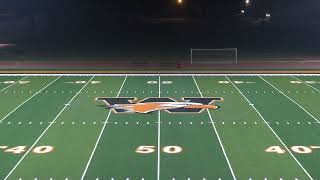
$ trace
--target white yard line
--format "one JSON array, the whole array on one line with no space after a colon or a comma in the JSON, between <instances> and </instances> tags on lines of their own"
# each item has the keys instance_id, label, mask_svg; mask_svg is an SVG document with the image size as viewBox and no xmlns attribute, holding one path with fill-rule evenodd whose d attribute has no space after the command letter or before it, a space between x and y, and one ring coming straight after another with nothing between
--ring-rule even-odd
<instances>
[{"instance_id":1,"label":"white yard line","mask_svg":"<svg viewBox=\"0 0 320 180\"><path fill-rule=\"evenodd\" d=\"M160 155L161 147L160 149L161 144L160 140L161 134L161 123L160 118L161 120L161 113L159 109L158 114L158 126L157 143L157 180L160 180ZM161 75L159 74L158 84L159 98L161 97Z\"/></svg>"},{"instance_id":2,"label":"white yard line","mask_svg":"<svg viewBox=\"0 0 320 180\"><path fill-rule=\"evenodd\" d=\"M3 91L18 83L28 77L29 76L27 76L23 77L23 78L19 80L14 83L13 83L10 85L0 90L1 93Z\"/></svg>"},{"instance_id":3,"label":"white yard line","mask_svg":"<svg viewBox=\"0 0 320 180\"><path fill-rule=\"evenodd\" d=\"M54 123L57 119L64 111L70 104L80 93L91 81L94 77L94 75L76 94L76 95L72 97L72 98L63 108L55 117L51 122L50 124L42 133L29 149L21 158L18 162L8 174L4 179L5 180L7 180L9 177L18 166L28 154L35 146L39 141L42 137ZM60 75L59 79L61 77Z\"/></svg>"},{"instance_id":4,"label":"white yard line","mask_svg":"<svg viewBox=\"0 0 320 180\"><path fill-rule=\"evenodd\" d=\"M320 121L309 112L298 103L292 99L284 93L281 91L276 87L266 80L260 76L257 76L260 78L276 90L284 96L294 103L299 107L310 116L316 121L319 123L320 123Z\"/></svg>"},{"instance_id":5,"label":"white yard line","mask_svg":"<svg viewBox=\"0 0 320 180\"><path fill-rule=\"evenodd\" d=\"M110 110L102 128L99 135L92 152L89 159L87 163L84 171L81 177L81 180L83 180L84 179L91 162L97 147L99 143L103 133L105 129L107 124L112 111L113 110ZM128 76L126 76L120 88L116 97L120 97L119 96L124 85L126 81L127 77Z\"/></svg>"},{"instance_id":6,"label":"white yard line","mask_svg":"<svg viewBox=\"0 0 320 180\"><path fill-rule=\"evenodd\" d=\"M216 128L211 115L208 109L207 108L207 112L209 116L210 120L216 135L217 135L217 138L219 142L224 155L230 170L232 175L233 179L236 180L236 177L234 173L231 165L227 155L226 153L223 145L221 139L217 130L217 128ZM194 77L193 75L192 77L193 79L199 92L201 97L203 97L203 96L199 87L195 78Z\"/></svg>"},{"instance_id":7,"label":"white yard line","mask_svg":"<svg viewBox=\"0 0 320 180\"><path fill-rule=\"evenodd\" d=\"M52 84L60 78L63 76L60 76L48 84L40 90L38 91L33 95L19 105L4 117L0 120L0 124L1 123L9 116L13 113L19 108L27 102L37 95L42 91Z\"/></svg>"},{"instance_id":8,"label":"white yard line","mask_svg":"<svg viewBox=\"0 0 320 180\"><path fill-rule=\"evenodd\" d=\"M296 162L302 169L311 180L313 180L313 178L311 176L302 165L293 154L287 146L281 139L269 124L257 109L254 105L241 91L227 76L225 76L228 80L237 90L244 98L249 104L257 113L260 117L265 123L276 137L277 137L280 142L290 154L292 157Z\"/></svg>"},{"instance_id":9,"label":"white yard line","mask_svg":"<svg viewBox=\"0 0 320 180\"><path fill-rule=\"evenodd\" d=\"M292 75L291 74L292 77L300 81L304 84L319 92L320 92L320 90L314 87L302 80Z\"/></svg>"},{"instance_id":10,"label":"white yard line","mask_svg":"<svg viewBox=\"0 0 320 180\"><path fill-rule=\"evenodd\" d=\"M320 74L314 74L316 73L310 74L299 74L295 73L289 74L269 73L264 74L254 73L245 73L241 74L237 73L233 74L224 73L220 73L214 74L211 72L206 73L206 72L201 73L191 72L186 72L184 73L164 73L160 76L205 76L209 76L207 77L214 76L257 76L261 75L268 76L292 76L290 75L299 76L315 76L319 77L320 75ZM74 73L76 74L62 74L56 73L58 74L1 74L1 76L27 76L25 75L32 76L82 76L80 77L89 76L93 76L93 75L97 77L99 76L106 77L120 77L131 76L135 77L136 76L149 76L149 77L153 76L157 76L160 74L158 73L137 73L135 74L131 73L105 74L94 73L80 74Z\"/></svg>"}]
</instances>

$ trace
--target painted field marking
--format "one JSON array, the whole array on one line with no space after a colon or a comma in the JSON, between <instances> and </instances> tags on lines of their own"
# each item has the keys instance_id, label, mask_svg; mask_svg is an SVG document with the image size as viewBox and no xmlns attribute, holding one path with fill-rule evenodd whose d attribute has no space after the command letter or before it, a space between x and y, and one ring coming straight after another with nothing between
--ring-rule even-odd
<instances>
[{"instance_id":1,"label":"painted field marking","mask_svg":"<svg viewBox=\"0 0 320 180\"><path fill-rule=\"evenodd\" d=\"M3 91L18 83L28 77L29 76L26 76L21 79L17 81L12 84L11 84L8 86L0 90L1 93Z\"/></svg>"},{"instance_id":2,"label":"painted field marking","mask_svg":"<svg viewBox=\"0 0 320 180\"><path fill-rule=\"evenodd\" d=\"M107 124L112 111L110 110L104 124L102 129L101 130L99 135L92 152L86 166L84 171L81 177L81 180L83 180L86 174L91 162L97 147L99 143L103 133L105 129ZM119 97L121 91L127 79L127 75L124 79L122 84L116 97Z\"/></svg>"},{"instance_id":3,"label":"painted field marking","mask_svg":"<svg viewBox=\"0 0 320 180\"><path fill-rule=\"evenodd\" d=\"M306 174L311 180L313 180L313 178L311 176L302 165L293 154L289 149L287 146L281 139L278 135L269 124L270 123L266 123L266 124L272 132L278 139L280 142L285 148L293 158ZM228 77L229 76L225 76L231 83L240 93L249 104L252 104L250 100L242 93L241 92L239 88L234 84L232 82ZM255 106L251 106L257 113L264 122L268 122L265 119L257 109Z\"/></svg>"},{"instance_id":4,"label":"painted field marking","mask_svg":"<svg viewBox=\"0 0 320 180\"><path fill-rule=\"evenodd\" d=\"M316 73L307 73L303 74L299 73L273 73L269 71L269 73L265 73L249 72L248 71L244 73L236 73L232 74L224 73L217 73L213 74L212 72L203 72L202 74L191 72L186 72L182 74L180 73L171 73L169 72L162 75L163 76L182 76L180 77L189 76L213 77L220 76L247 76L249 77L261 75L268 76L288 76L292 75L297 76L315 76L319 77L320 75L320 74ZM90 72L86 74L76 73L60 73L56 72L58 73L50 73L52 74L44 73L41 74L37 73L38 74L32 73L28 73L23 74L19 73L13 74L1 74L1 76L27 76L25 75L32 76L75 76L86 77L94 75L94 76L99 77L123 77L127 76L131 77L148 77L157 76L160 74L158 73L125 73L117 74L115 73L105 74L94 72Z\"/></svg>"},{"instance_id":5,"label":"painted field marking","mask_svg":"<svg viewBox=\"0 0 320 180\"><path fill-rule=\"evenodd\" d=\"M272 84L260 76L257 76L260 78L268 84L273 88L275 89L288 99L294 103L299 107L310 116L316 121L319 123L320 123L320 121L316 118L309 112L298 103L282 92L276 87Z\"/></svg>"},{"instance_id":6,"label":"painted field marking","mask_svg":"<svg viewBox=\"0 0 320 180\"><path fill-rule=\"evenodd\" d=\"M160 146L161 129L161 114L159 109L158 114L158 125L157 142L157 180L160 180L160 149L161 151ZM160 99L161 95L161 77L159 73L158 80L158 88L159 94L158 96Z\"/></svg>"},{"instance_id":7,"label":"painted field marking","mask_svg":"<svg viewBox=\"0 0 320 180\"><path fill-rule=\"evenodd\" d=\"M39 141L42 137L48 130L51 127L53 123L50 123L48 126L42 133L38 138L33 144L30 148L21 158L18 162L8 174L4 179L5 180L7 180L9 177L18 166L29 153ZM89 83L94 77L94 75L78 92L75 96L74 95L68 103L69 105L80 93ZM52 121L53 122L55 122L60 115L61 115L68 106L64 106L62 110L58 113ZM56 79L56 80L60 78L61 76Z\"/></svg>"},{"instance_id":8,"label":"painted field marking","mask_svg":"<svg viewBox=\"0 0 320 180\"><path fill-rule=\"evenodd\" d=\"M226 153L220 137L218 132L216 128L211 115L208 109L207 108L207 112L209 116L210 120L212 123L212 125L216 135L217 135L217 138L219 142L224 155L228 165L231 173L234 180L236 180L236 178L231 165L227 155ZM199 92L202 92L201 91L194 76L192 76L192 77L197 88ZM202 93L200 93L201 98L202 97L203 97Z\"/></svg>"},{"instance_id":9,"label":"painted field marking","mask_svg":"<svg viewBox=\"0 0 320 180\"><path fill-rule=\"evenodd\" d=\"M306 85L319 92L320 92L320 90L316 88L302 80L296 77L291 75L291 77L295 78L296 79Z\"/></svg>"},{"instance_id":10,"label":"painted field marking","mask_svg":"<svg viewBox=\"0 0 320 180\"><path fill-rule=\"evenodd\" d=\"M44 91L41 93L46 93L46 94L50 93L57 94L64 94L65 91ZM10 94L8 93L16 94L21 93L19 94L23 94L26 92L22 91L4 91L5 94ZM270 93L274 94L276 92L272 91L252 91L251 93L254 92L258 93L256 94L262 93L267 94L265 93ZM231 92L226 91L222 92L218 92L216 91L211 93L222 94L220 93L227 94L233 94L236 92L229 91ZM310 93L314 94L317 93L313 90L311 91L303 91L305 95L306 94ZM99 92L95 91L85 91L87 92L82 92L87 94L89 93L91 93L95 94ZM176 95L177 94L187 93L188 92L184 91L177 91ZM171 94L169 93L173 93L176 91L165 91L164 93ZM199 94L199 92L195 92L191 91L189 93L193 94L194 93ZM131 92L129 91L123 92L123 91L120 93L125 93L127 94ZM289 91L287 91L283 93L285 93L289 94L293 92ZM133 91L136 93L142 93L142 91ZM242 93L245 93L250 94L250 90L245 92ZM110 94L116 94L119 92L114 92ZM299 91L295 91L296 94L300 93ZM76 92L69 92L70 94L74 93L78 93ZM30 94L34 91L28 91ZM208 94L211 92L206 92L208 93L202 93L204 94ZM153 92L156 93L158 93L158 91ZM103 91L100 92L103 93ZM237 91L236 93L238 93ZM279 93L278 91L277 93ZM151 92L150 94L152 94Z\"/></svg>"},{"instance_id":11,"label":"painted field marking","mask_svg":"<svg viewBox=\"0 0 320 180\"><path fill-rule=\"evenodd\" d=\"M211 121L206 122L200 121L202 122L190 121L188 122L184 122L184 126L185 124L192 125L199 125L197 124L204 125L205 123L212 124L212 123L216 124L218 123L224 125L228 125L229 123L233 125L242 125L240 124L249 125L265 125L266 123L270 124L279 125L287 124L285 125L311 125L318 126L320 123L314 122L315 123L309 122L302 123L300 122L283 122L281 123L277 121L275 122L263 122L265 121L259 122L250 122L242 121L234 122L236 121L230 122L214 122L216 121L211 122ZM73 125L79 124L82 125L88 125L87 128L90 125L95 125L98 123L96 122L87 121L77 122L73 121L67 123L63 121L58 123L50 121L51 122L24 122L21 121L17 122L12 122L0 123L0 125L4 126L5 125L17 125L17 127L21 127L21 125L28 125L30 126L38 124L42 125L45 124L54 124L63 125L67 124L68 125L69 123ZM126 125L131 124L127 122L122 123L117 121L113 122L112 123L108 122L107 123L103 121L104 122L100 122L101 124L114 125ZM178 124L182 126L183 122L172 122L170 121L166 123L168 124L163 124L165 123L160 121L160 122L157 121L153 123L155 124L159 124L158 123L166 125L176 125ZM137 125L137 127L141 127L140 124L144 125L148 125L152 124L149 122L145 122L145 124L141 122L131 122L132 125L133 124ZM296 127L294 126L282 126L285 127ZM236 126L239 127L241 126Z\"/></svg>"},{"instance_id":12,"label":"painted field marking","mask_svg":"<svg viewBox=\"0 0 320 180\"><path fill-rule=\"evenodd\" d=\"M27 102L37 95L42 91L52 84L60 78L63 76L60 76L48 84L40 90L38 91L33 95L19 105L8 114L0 120L0 122L4 121L5 119L13 113L19 108Z\"/></svg>"}]
</instances>

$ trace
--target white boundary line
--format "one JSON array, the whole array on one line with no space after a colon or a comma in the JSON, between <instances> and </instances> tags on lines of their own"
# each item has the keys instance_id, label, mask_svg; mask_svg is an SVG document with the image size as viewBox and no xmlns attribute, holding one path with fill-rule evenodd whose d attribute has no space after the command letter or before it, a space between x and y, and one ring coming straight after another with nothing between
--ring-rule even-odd
<instances>
[{"instance_id":1,"label":"white boundary line","mask_svg":"<svg viewBox=\"0 0 320 180\"><path fill-rule=\"evenodd\" d=\"M264 118L254 105L241 91L227 76L225 76L228 80L237 90L244 98L249 104L257 113L260 117L265 123L273 133L278 139L285 148L290 154L293 158L306 174L311 180L313 180L313 178L311 176L302 165L293 154L286 145L277 134L269 124Z\"/></svg>"},{"instance_id":2,"label":"white boundary line","mask_svg":"<svg viewBox=\"0 0 320 180\"><path fill-rule=\"evenodd\" d=\"M19 108L27 102L37 95L42 91L45 89L60 78L63 76L60 76L54 80L50 83L48 84L40 90L38 91L33 95L19 105L4 117L0 120L0 124L1 123L9 116L13 113Z\"/></svg>"},{"instance_id":3,"label":"white boundary line","mask_svg":"<svg viewBox=\"0 0 320 180\"><path fill-rule=\"evenodd\" d=\"M316 73L311 74L293 73L288 74L270 73L265 73L267 74L261 73L235 73L236 74L230 73L219 73L215 74L209 73L189 73L185 72L187 73L160 73L162 77L163 76L227 76L257 76L261 75L266 76L312 76L320 76L320 74L314 74ZM149 76L149 77L153 76L157 76L160 74L158 73L140 73L134 74L130 73L126 74L127 73L121 74L97 74L93 73L81 74L74 73L76 74L0 74L0 76L97 76L95 77L104 76L108 77L112 76L116 77L135 76Z\"/></svg>"},{"instance_id":4,"label":"white boundary line","mask_svg":"<svg viewBox=\"0 0 320 180\"><path fill-rule=\"evenodd\" d=\"M8 86L0 90L0 92L1 92L16 84L28 77L29 76L27 76L23 77L23 78Z\"/></svg>"},{"instance_id":5,"label":"white boundary line","mask_svg":"<svg viewBox=\"0 0 320 180\"><path fill-rule=\"evenodd\" d=\"M87 163L84 171L81 177L81 180L83 180L84 179L91 162L94 155L97 147L99 143L103 133L106 127L108 121L110 117L112 110L110 110L107 117L105 121L102 129L101 130L97 140L91 154L89 159ZM119 96L124 85L127 79L127 75L124 80L122 84L116 97L120 97Z\"/></svg>"},{"instance_id":6,"label":"white boundary line","mask_svg":"<svg viewBox=\"0 0 320 180\"><path fill-rule=\"evenodd\" d=\"M7 180L12 173L18 166L28 154L34 147L39 141L42 137L52 125L68 106L80 93L90 82L94 77L94 75L77 93L76 95L71 98L71 99L63 108L55 117L51 122L50 124L42 133L29 149L21 158L18 162L9 173L4 179L5 180Z\"/></svg>"},{"instance_id":7,"label":"white boundary line","mask_svg":"<svg viewBox=\"0 0 320 180\"><path fill-rule=\"evenodd\" d=\"M160 156L161 152L160 154L161 148L160 149L161 141L160 143L161 134L161 123L160 118L161 120L161 113L159 109L158 114L158 126L157 143L157 180L160 180ZM159 99L161 96L161 75L159 74L158 84L159 84L158 88L159 94Z\"/></svg>"},{"instance_id":8,"label":"white boundary line","mask_svg":"<svg viewBox=\"0 0 320 180\"><path fill-rule=\"evenodd\" d=\"M236 180L236 178L231 165L227 155L226 153L220 137L218 132L216 128L211 115L208 109L207 108L207 112L209 116L211 123L215 132L217 136L217 138L219 142L224 155L230 170L232 175L233 179ZM192 77L193 79L199 92L201 97L203 97L203 96L199 87L195 78L194 77L193 75Z\"/></svg>"},{"instance_id":9,"label":"white boundary line","mask_svg":"<svg viewBox=\"0 0 320 180\"><path fill-rule=\"evenodd\" d=\"M309 112L298 103L292 99L287 95L283 92L281 91L276 87L266 80L260 76L257 76L260 78L268 84L273 88L279 92L281 94L291 101L299 107L310 116L316 121L319 123L320 123L320 121Z\"/></svg>"},{"instance_id":10,"label":"white boundary line","mask_svg":"<svg viewBox=\"0 0 320 180\"><path fill-rule=\"evenodd\" d=\"M304 84L319 92L320 92L320 90L316 88L302 80L296 77L291 75L292 77L298 80Z\"/></svg>"}]
</instances>

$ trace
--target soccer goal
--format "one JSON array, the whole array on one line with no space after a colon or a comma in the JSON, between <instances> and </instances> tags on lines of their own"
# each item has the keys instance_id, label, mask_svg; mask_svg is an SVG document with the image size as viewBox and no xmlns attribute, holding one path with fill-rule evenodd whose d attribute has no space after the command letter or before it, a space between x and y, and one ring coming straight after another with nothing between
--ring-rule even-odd
<instances>
[{"instance_id":1,"label":"soccer goal","mask_svg":"<svg viewBox=\"0 0 320 180\"><path fill-rule=\"evenodd\" d=\"M190 54L191 60L191 64L211 64L220 63L237 64L238 62L238 49L236 48L225 48L221 49L191 49L191 56Z\"/></svg>"}]
</instances>

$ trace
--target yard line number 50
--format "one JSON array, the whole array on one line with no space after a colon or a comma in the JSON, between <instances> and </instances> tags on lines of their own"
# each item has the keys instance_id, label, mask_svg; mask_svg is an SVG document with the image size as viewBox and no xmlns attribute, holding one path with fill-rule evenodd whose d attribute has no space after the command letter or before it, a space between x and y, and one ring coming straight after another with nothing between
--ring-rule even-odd
<instances>
[{"instance_id":1,"label":"yard line number 50","mask_svg":"<svg viewBox=\"0 0 320 180\"><path fill-rule=\"evenodd\" d=\"M140 146L134 151L137 153L143 154L147 154L154 153L156 150L156 146ZM177 154L182 152L184 150L179 146L166 146L162 148L162 150L164 153L171 154Z\"/></svg>"}]
</instances>

